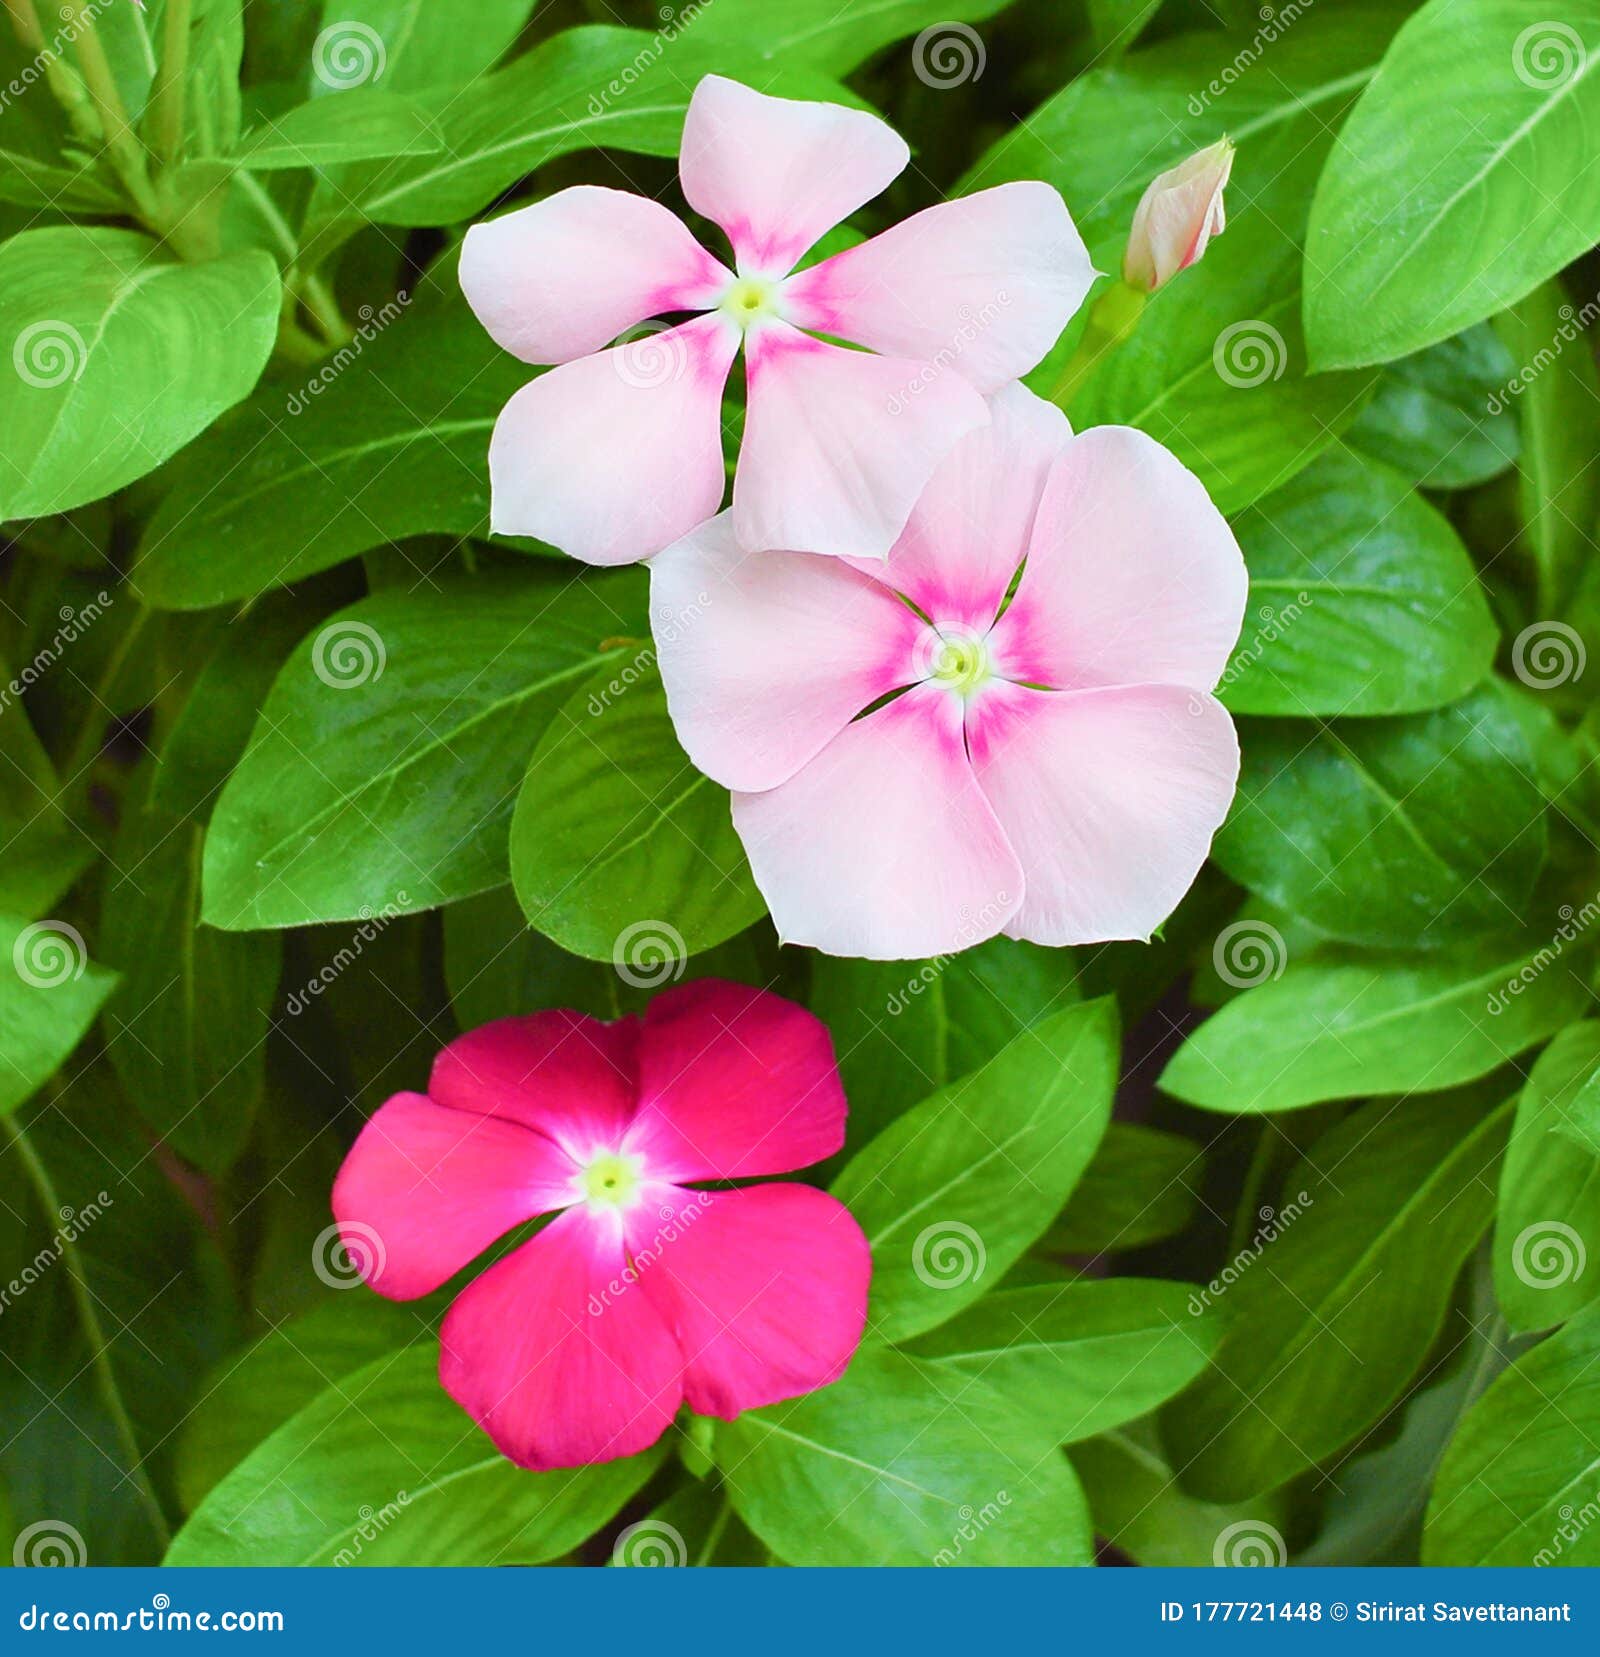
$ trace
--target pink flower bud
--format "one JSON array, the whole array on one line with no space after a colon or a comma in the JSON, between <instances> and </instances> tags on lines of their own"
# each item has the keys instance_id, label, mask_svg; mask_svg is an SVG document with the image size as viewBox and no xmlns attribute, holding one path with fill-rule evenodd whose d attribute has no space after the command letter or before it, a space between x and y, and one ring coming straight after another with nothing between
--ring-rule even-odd
<instances>
[{"instance_id":1,"label":"pink flower bud","mask_svg":"<svg viewBox=\"0 0 1600 1657\"><path fill-rule=\"evenodd\" d=\"M1138 288L1152 292L1201 258L1209 239L1225 229L1224 191L1233 165L1234 148L1225 137L1152 180L1136 209L1123 262L1124 280Z\"/></svg>"}]
</instances>

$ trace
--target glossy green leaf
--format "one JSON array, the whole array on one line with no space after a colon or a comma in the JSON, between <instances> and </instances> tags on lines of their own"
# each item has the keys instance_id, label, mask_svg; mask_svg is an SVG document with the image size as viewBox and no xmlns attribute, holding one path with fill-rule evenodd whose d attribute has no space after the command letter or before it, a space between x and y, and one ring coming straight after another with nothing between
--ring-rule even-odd
<instances>
[{"instance_id":1,"label":"glossy green leaf","mask_svg":"<svg viewBox=\"0 0 1600 1657\"><path fill-rule=\"evenodd\" d=\"M83 1038L116 982L116 974L90 961L83 935L68 921L52 919L30 922L21 917L0 915L0 1070L0 1116L11 1113L50 1078Z\"/></svg>"},{"instance_id":2,"label":"glossy green leaf","mask_svg":"<svg viewBox=\"0 0 1600 1657\"><path fill-rule=\"evenodd\" d=\"M843 77L889 43L914 35L912 62L916 75L938 90L961 85L982 76L988 55L982 31L970 27L1000 13L1012 0L788 0L776 10L765 0L717 0L717 4L699 6L683 30L684 42L702 48L715 45L756 51L765 61L804 60Z\"/></svg>"},{"instance_id":3,"label":"glossy green leaf","mask_svg":"<svg viewBox=\"0 0 1600 1657\"><path fill-rule=\"evenodd\" d=\"M1204 1178L1204 1153L1200 1146L1183 1136L1139 1124L1113 1121L1060 1217L1042 1240L1041 1247L1052 1254L1095 1255L1139 1248L1182 1231L1195 1215Z\"/></svg>"},{"instance_id":4,"label":"glossy green leaf","mask_svg":"<svg viewBox=\"0 0 1600 1657\"><path fill-rule=\"evenodd\" d=\"M311 89L314 95L325 95L352 84L372 84L392 93L462 87L485 73L509 48L535 8L535 0L453 0L445 7L432 0L324 0L313 59Z\"/></svg>"},{"instance_id":5,"label":"glossy green leaf","mask_svg":"<svg viewBox=\"0 0 1600 1657\"><path fill-rule=\"evenodd\" d=\"M430 116L420 105L392 93L367 87L298 105L246 133L232 161L254 172L321 166L378 157L438 154L443 149Z\"/></svg>"}]
</instances>

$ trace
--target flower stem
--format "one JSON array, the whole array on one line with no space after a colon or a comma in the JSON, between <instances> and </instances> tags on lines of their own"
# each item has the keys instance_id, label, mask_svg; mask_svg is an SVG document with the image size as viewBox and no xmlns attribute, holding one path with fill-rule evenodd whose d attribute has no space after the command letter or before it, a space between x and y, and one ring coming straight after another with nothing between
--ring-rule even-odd
<instances>
[{"instance_id":1,"label":"flower stem","mask_svg":"<svg viewBox=\"0 0 1600 1657\"><path fill-rule=\"evenodd\" d=\"M1050 401L1066 409L1075 395L1098 368L1103 358L1132 334L1143 311L1147 295L1118 278L1104 290L1091 307L1084 332L1076 349L1050 393Z\"/></svg>"},{"instance_id":2,"label":"flower stem","mask_svg":"<svg viewBox=\"0 0 1600 1657\"><path fill-rule=\"evenodd\" d=\"M192 0L167 0L164 18L161 54L151 94L151 131L156 155L166 165L171 165L179 158L183 145L186 85Z\"/></svg>"}]
</instances>

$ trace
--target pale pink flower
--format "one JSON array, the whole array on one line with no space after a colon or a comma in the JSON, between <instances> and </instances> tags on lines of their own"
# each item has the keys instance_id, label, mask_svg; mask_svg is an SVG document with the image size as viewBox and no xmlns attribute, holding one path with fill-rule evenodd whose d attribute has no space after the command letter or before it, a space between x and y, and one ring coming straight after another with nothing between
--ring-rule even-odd
<instances>
[{"instance_id":1,"label":"pale pink flower","mask_svg":"<svg viewBox=\"0 0 1600 1657\"><path fill-rule=\"evenodd\" d=\"M1210 239L1225 229L1224 193L1234 159L1234 147L1226 137L1158 176L1147 188L1136 209L1124 258L1123 275L1128 284L1152 292L1201 258Z\"/></svg>"},{"instance_id":2,"label":"pale pink flower","mask_svg":"<svg viewBox=\"0 0 1600 1657\"><path fill-rule=\"evenodd\" d=\"M988 417L983 396L1031 369L1048 353L1094 277L1082 242L1056 190L1041 182L1015 182L931 207L878 236L792 275L794 265L823 234L881 192L908 163L906 143L875 115L831 104L782 100L713 75L700 81L689 104L679 162L686 201L728 234L738 274L704 250L675 215L652 199L596 186L576 186L468 231L459 266L463 290L481 322L501 345L527 362L558 365L511 398L491 439L492 525L499 532L534 536L594 564L618 564L650 556L717 512L725 492L721 393L741 344L746 354L747 414L733 491L732 522L743 545L884 557L940 458ZM601 349L647 319L683 312L704 313L669 329ZM842 337L868 350L850 351L815 336Z\"/></svg>"},{"instance_id":3,"label":"pale pink flower","mask_svg":"<svg viewBox=\"0 0 1600 1657\"><path fill-rule=\"evenodd\" d=\"M1073 437L1061 412L1018 385L992 398L993 423L965 438L935 474L885 564L741 550L723 514L651 561L653 614L694 619L660 632L658 656L677 733L695 764L733 792L733 819L782 939L832 953L882 959L940 956L1001 932L1052 946L1149 937L1192 884L1235 791L1239 754L1231 718L1212 695L1240 629L1247 579L1237 542L1196 478L1154 440L1129 428L1103 427Z\"/></svg>"}]
</instances>

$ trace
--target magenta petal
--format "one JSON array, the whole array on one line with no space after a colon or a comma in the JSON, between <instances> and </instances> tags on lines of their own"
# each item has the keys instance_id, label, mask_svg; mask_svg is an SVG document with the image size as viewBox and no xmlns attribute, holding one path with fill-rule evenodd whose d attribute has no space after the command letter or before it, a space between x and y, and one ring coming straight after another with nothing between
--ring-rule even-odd
<instances>
[{"instance_id":1,"label":"magenta petal","mask_svg":"<svg viewBox=\"0 0 1600 1657\"><path fill-rule=\"evenodd\" d=\"M961 699L940 687L927 683L850 725L790 780L766 792L734 794L733 819L782 941L812 946L833 954L879 959L915 959L964 949L1000 931L1023 899L1023 871L975 778L964 748Z\"/></svg>"},{"instance_id":2,"label":"magenta petal","mask_svg":"<svg viewBox=\"0 0 1600 1657\"><path fill-rule=\"evenodd\" d=\"M638 1283L624 1280L626 1260L620 1219L578 1207L558 1216L546 1229L479 1277L455 1302L441 1326L440 1382L514 1463L537 1470L585 1465L635 1454L655 1442L670 1423L682 1397L682 1361L678 1341Z\"/></svg>"},{"instance_id":3,"label":"magenta petal","mask_svg":"<svg viewBox=\"0 0 1600 1657\"><path fill-rule=\"evenodd\" d=\"M1049 478L1035 521L1027 568L1014 599L994 631L994 645L1009 678L1069 689L1152 683L1178 684L1206 692L1218 682L1238 636L1248 588L1245 565L1233 533L1197 478L1160 444L1130 427L1100 427L1073 436Z\"/></svg>"},{"instance_id":4,"label":"magenta petal","mask_svg":"<svg viewBox=\"0 0 1600 1657\"><path fill-rule=\"evenodd\" d=\"M633 1115L638 1059L639 1024L631 1018L608 1024L569 1010L554 1010L490 1022L455 1039L435 1059L429 1085L430 1097L457 1110L501 1117L536 1130L561 1146L579 1164L615 1148Z\"/></svg>"},{"instance_id":5,"label":"magenta petal","mask_svg":"<svg viewBox=\"0 0 1600 1657\"><path fill-rule=\"evenodd\" d=\"M814 1015L791 1001L751 986L701 979L657 995L647 1010L641 1043L639 1108L625 1146L639 1155L650 1177L675 1182L752 1177L792 1171L829 1157L843 1146L847 1107L828 1030Z\"/></svg>"},{"instance_id":6,"label":"magenta petal","mask_svg":"<svg viewBox=\"0 0 1600 1657\"><path fill-rule=\"evenodd\" d=\"M553 1141L517 1123L444 1107L421 1095L402 1093L390 1099L367 1122L341 1166L333 1188L332 1205L349 1258L372 1288L393 1299L411 1299L437 1288L515 1225L573 1201L577 1168Z\"/></svg>"},{"instance_id":7,"label":"magenta petal","mask_svg":"<svg viewBox=\"0 0 1600 1657\"><path fill-rule=\"evenodd\" d=\"M469 303L486 330L502 347L531 364L560 363L599 350L628 328L665 312L712 309L733 275L704 250L676 216L651 198L583 184L468 229L461 251L460 282Z\"/></svg>"},{"instance_id":8,"label":"magenta petal","mask_svg":"<svg viewBox=\"0 0 1600 1657\"><path fill-rule=\"evenodd\" d=\"M929 208L791 278L785 289L786 315L796 326L844 338L884 353L944 365L987 393L1033 369L1048 353L1094 282L1093 264L1057 190L1039 181L1004 184Z\"/></svg>"},{"instance_id":9,"label":"magenta petal","mask_svg":"<svg viewBox=\"0 0 1600 1657\"><path fill-rule=\"evenodd\" d=\"M1051 946L1147 938L1177 905L1194 880L1232 801L1239 769L1239 747L1229 714L1210 696L1179 687L1152 685L1069 693L1044 692L998 683L981 694L969 726L978 778L1027 875L1025 899L1008 933Z\"/></svg>"},{"instance_id":10,"label":"magenta petal","mask_svg":"<svg viewBox=\"0 0 1600 1657\"><path fill-rule=\"evenodd\" d=\"M768 96L720 76L708 75L697 84L686 116L680 155L680 177L686 201L696 210L721 226L732 242L742 272L781 277L827 231L887 187L909 161L908 146L884 121L867 112L827 103L796 101Z\"/></svg>"},{"instance_id":11,"label":"magenta petal","mask_svg":"<svg viewBox=\"0 0 1600 1657\"><path fill-rule=\"evenodd\" d=\"M610 565L638 561L671 543L719 510L725 486L721 416L722 391L739 343L736 329L712 314L556 367L516 392L497 420L490 446L493 529L499 533L533 536L592 564Z\"/></svg>"},{"instance_id":12,"label":"magenta petal","mask_svg":"<svg viewBox=\"0 0 1600 1657\"><path fill-rule=\"evenodd\" d=\"M651 608L658 662L677 736L696 766L725 787L763 790L789 778L871 702L920 676L915 662L919 620L885 586L853 571L843 560L786 552L745 552L736 542L730 514L721 514L651 560Z\"/></svg>"},{"instance_id":13,"label":"magenta petal","mask_svg":"<svg viewBox=\"0 0 1600 1657\"><path fill-rule=\"evenodd\" d=\"M887 555L935 468L965 433L989 423L988 405L964 378L930 365L827 345L777 321L752 328L746 337L748 404L744 438L734 485L733 522L741 546L753 550L779 549L881 559Z\"/></svg>"},{"instance_id":14,"label":"magenta petal","mask_svg":"<svg viewBox=\"0 0 1600 1657\"><path fill-rule=\"evenodd\" d=\"M869 1246L857 1222L838 1200L809 1186L773 1184L720 1193L676 1192L671 1208L648 1199L629 1215L629 1246L640 1266L639 1281L673 1327L683 1355L686 1400L695 1412L730 1421L741 1412L797 1396L835 1381L844 1373L859 1344L865 1320L871 1267Z\"/></svg>"}]
</instances>

